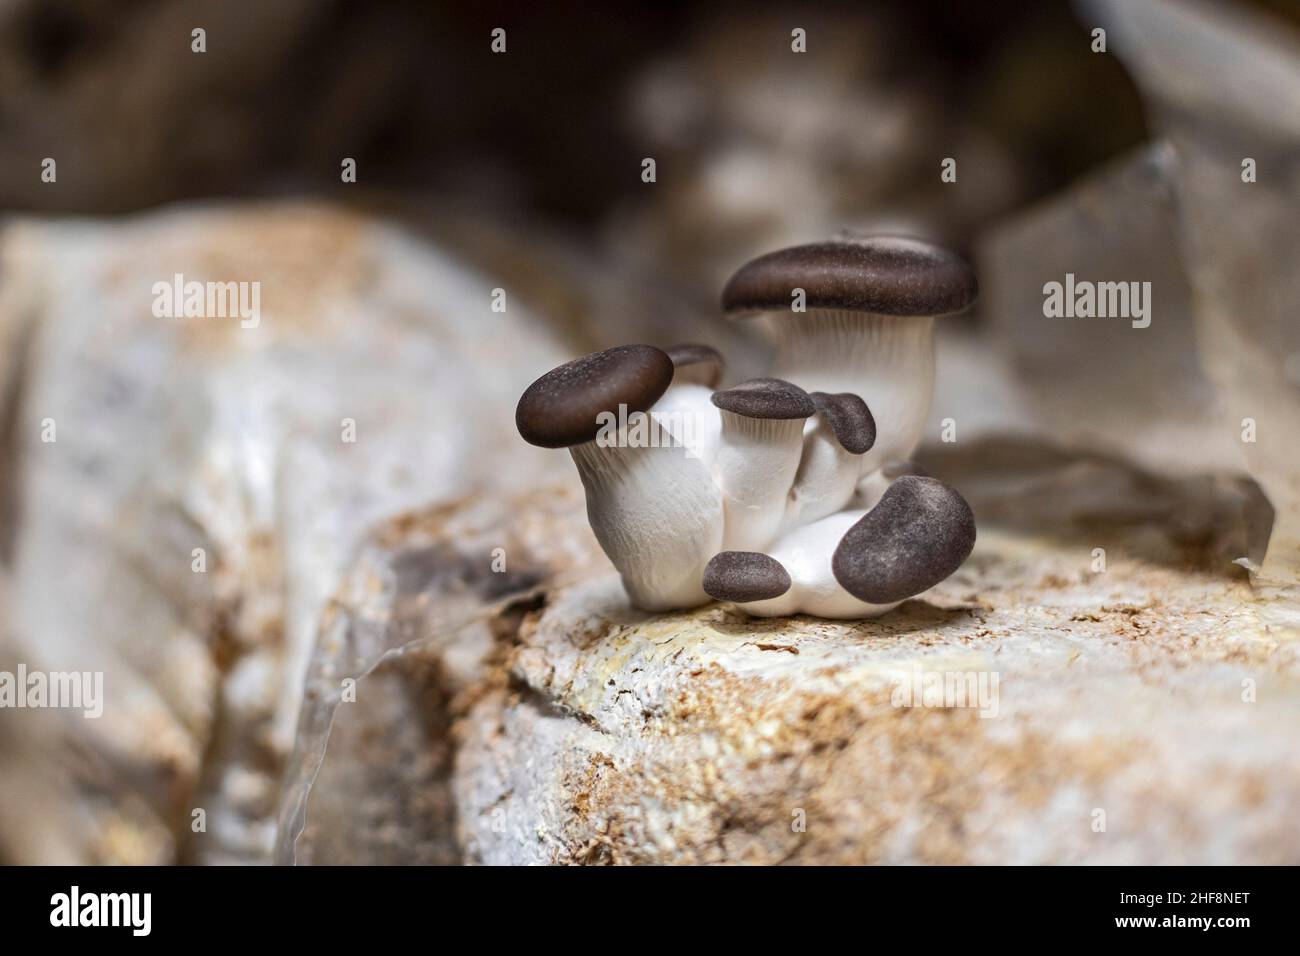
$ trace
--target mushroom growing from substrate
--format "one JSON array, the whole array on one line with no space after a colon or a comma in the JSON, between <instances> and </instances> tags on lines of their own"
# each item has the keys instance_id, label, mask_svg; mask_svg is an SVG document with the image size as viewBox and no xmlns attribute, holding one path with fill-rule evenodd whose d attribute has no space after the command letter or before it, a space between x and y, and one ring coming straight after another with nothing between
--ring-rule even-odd
<instances>
[{"instance_id":1,"label":"mushroom growing from substrate","mask_svg":"<svg viewBox=\"0 0 1300 956\"><path fill-rule=\"evenodd\" d=\"M695 343L683 343L669 347L665 351L674 365L674 375L672 387L683 385L694 385L703 387L709 393L716 388L722 377L725 365L722 355L711 346Z\"/></svg>"},{"instance_id":2,"label":"mushroom growing from substrate","mask_svg":"<svg viewBox=\"0 0 1300 956\"><path fill-rule=\"evenodd\" d=\"M874 417L867 405L859 396L849 393L830 394L814 391L811 396L817 413L812 427L805 431L802 458L786 510L785 528L812 522L832 514L847 506L854 495L861 473L861 458L875 445L876 433Z\"/></svg>"},{"instance_id":3,"label":"mushroom growing from substrate","mask_svg":"<svg viewBox=\"0 0 1300 956\"><path fill-rule=\"evenodd\" d=\"M786 506L802 457L804 423L817 411L813 401L800 387L778 379L764 378L751 380L712 395L712 404L720 410L721 430L714 474L724 502L724 547L730 550L749 550L765 548L774 540L784 521Z\"/></svg>"},{"instance_id":4,"label":"mushroom growing from substrate","mask_svg":"<svg viewBox=\"0 0 1300 956\"><path fill-rule=\"evenodd\" d=\"M647 345L628 345L605 350L562 365L539 378L523 393L515 413L520 436L532 444L552 448L569 447L585 489L588 519L599 544L621 575L632 602L645 610L664 610L695 606L708 601L702 587L703 566L720 547L723 523L722 500L704 464L653 420L652 409L673 381L674 366L667 353Z\"/></svg>"},{"instance_id":5,"label":"mushroom growing from substrate","mask_svg":"<svg viewBox=\"0 0 1300 956\"><path fill-rule=\"evenodd\" d=\"M723 357L708 346L620 346L567 363L539 378L522 396L515 418L521 435L535 445L570 448L586 491L588 516L597 539L621 575L632 602L645 610L683 609L717 598L760 616L806 613L833 618L876 617L955 572L973 548L976 527L969 507L958 493L905 460L919 441L933 386L933 317L967 307L976 295L975 276L956 255L914 239L846 239L789 249L756 259L732 277L723 304L731 314L782 310L801 297L810 309L764 319L777 345L777 367L787 378L760 378L718 392Z\"/></svg>"},{"instance_id":6,"label":"mushroom growing from substrate","mask_svg":"<svg viewBox=\"0 0 1300 956\"><path fill-rule=\"evenodd\" d=\"M869 618L888 612L907 598L926 590L955 571L972 551L976 532L970 507L953 489L934 479L908 475L896 479L873 509L841 511L788 532L766 553L727 551L716 555L705 568L704 589L716 599L736 604L749 614L768 617L804 613L826 618Z\"/></svg>"},{"instance_id":7,"label":"mushroom growing from substrate","mask_svg":"<svg viewBox=\"0 0 1300 956\"><path fill-rule=\"evenodd\" d=\"M727 283L722 296L723 310L733 318L761 314L761 324L777 348L773 375L797 383L810 392L851 393L865 400L878 427L875 445L860 461L860 475L869 475L890 459L909 459L920 439L932 397L934 374L933 318L967 309L976 298L978 287L972 268L956 254L920 240L895 237L837 239L793 247L763 255L742 266Z\"/></svg>"}]
</instances>

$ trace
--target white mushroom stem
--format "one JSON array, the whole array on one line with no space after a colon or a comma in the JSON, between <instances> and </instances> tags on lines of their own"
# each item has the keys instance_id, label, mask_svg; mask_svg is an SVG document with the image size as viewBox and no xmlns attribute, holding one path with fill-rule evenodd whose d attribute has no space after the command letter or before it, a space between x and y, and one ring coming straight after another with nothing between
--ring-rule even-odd
<instances>
[{"instance_id":1,"label":"white mushroom stem","mask_svg":"<svg viewBox=\"0 0 1300 956\"><path fill-rule=\"evenodd\" d=\"M802 456L786 508L783 530L812 522L838 511L850 502L858 482L862 455L853 455L843 447L825 416L820 413L806 423Z\"/></svg>"},{"instance_id":2,"label":"white mushroom stem","mask_svg":"<svg viewBox=\"0 0 1300 956\"><path fill-rule=\"evenodd\" d=\"M855 619L875 617L894 609L900 602L882 605L869 604L852 596L837 581L832 570L832 557L842 537L867 512L860 510L837 512L818 521L795 528L784 535L766 552L787 570L792 582L790 589L779 597L736 605L746 613L762 617L785 616L802 613L830 619Z\"/></svg>"},{"instance_id":3,"label":"white mushroom stem","mask_svg":"<svg viewBox=\"0 0 1300 956\"><path fill-rule=\"evenodd\" d=\"M808 391L851 392L864 399L876 421L876 445L862 457L860 474L874 472L885 460L909 457L921 438L929 412L934 382L933 317L893 316L838 310L812 310L802 314L768 314L761 319L777 350L773 376L788 379Z\"/></svg>"},{"instance_id":4,"label":"white mushroom stem","mask_svg":"<svg viewBox=\"0 0 1300 956\"><path fill-rule=\"evenodd\" d=\"M877 504L895 480L905 475L926 475L925 471L919 470L911 460L889 459L879 468L861 476L857 483L856 492L853 502L854 507L870 510Z\"/></svg>"},{"instance_id":5,"label":"white mushroom stem","mask_svg":"<svg viewBox=\"0 0 1300 956\"><path fill-rule=\"evenodd\" d=\"M606 445L601 438L570 449L585 489L589 522L600 545L621 575L632 603L648 612L692 608L710 600L701 587L704 564L721 548L723 525L722 499L703 464L661 428L641 428L642 440L637 440L632 427L618 431L616 441Z\"/></svg>"},{"instance_id":6,"label":"white mushroom stem","mask_svg":"<svg viewBox=\"0 0 1300 956\"><path fill-rule=\"evenodd\" d=\"M892 479L886 476L883 469L877 469L860 477L857 485L854 505L869 510L876 505L892 483Z\"/></svg>"},{"instance_id":7,"label":"white mushroom stem","mask_svg":"<svg viewBox=\"0 0 1300 956\"><path fill-rule=\"evenodd\" d=\"M799 464L802 451L804 419L757 419L722 410L720 439L713 469L714 480L722 494L725 520L722 550L764 551L780 533L787 501Z\"/></svg>"},{"instance_id":8,"label":"white mushroom stem","mask_svg":"<svg viewBox=\"0 0 1300 956\"><path fill-rule=\"evenodd\" d=\"M717 453L721 423L718 410L711 402L713 390L707 386L684 378L680 370L670 387L651 409L650 414L659 425L685 446L690 456L699 460L710 471Z\"/></svg>"}]
</instances>

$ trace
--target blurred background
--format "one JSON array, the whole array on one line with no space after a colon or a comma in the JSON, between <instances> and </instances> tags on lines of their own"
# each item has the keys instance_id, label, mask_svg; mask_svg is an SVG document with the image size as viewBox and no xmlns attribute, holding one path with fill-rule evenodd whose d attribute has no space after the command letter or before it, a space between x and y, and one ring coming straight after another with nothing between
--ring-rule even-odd
<instances>
[{"instance_id":1,"label":"blurred background","mask_svg":"<svg viewBox=\"0 0 1300 956\"><path fill-rule=\"evenodd\" d=\"M302 738L304 678L344 572L375 525L432 503L574 482L569 462L517 442L511 411L525 384L568 357L622 342L707 341L727 354L732 382L761 372L765 346L718 314L722 282L754 254L847 232L905 232L953 246L977 264L983 297L972 313L939 322L939 385L921 461L969 497L982 525L1112 546L1173 567L1250 584L1277 626L1293 626L1300 557L1300 277L1300 7L1293 0L910 3L560 4L312 0L0 0L0 665L103 670L112 703L98 721L60 713L0 713L0 862L269 862L284 821L283 780ZM1065 277L1152 282L1153 322L1045 319L1042 285ZM261 322L155 316L152 286L179 273L187 280L260 282ZM196 806L207 814L203 838L191 826Z\"/></svg>"}]
</instances>

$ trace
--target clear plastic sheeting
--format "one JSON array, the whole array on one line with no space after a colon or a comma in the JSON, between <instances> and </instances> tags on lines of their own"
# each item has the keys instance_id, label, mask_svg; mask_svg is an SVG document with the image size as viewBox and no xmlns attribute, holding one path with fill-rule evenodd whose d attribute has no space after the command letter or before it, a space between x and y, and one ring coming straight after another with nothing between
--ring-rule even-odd
<instances>
[{"instance_id":1,"label":"clear plastic sheeting","mask_svg":"<svg viewBox=\"0 0 1300 956\"><path fill-rule=\"evenodd\" d=\"M1222 428L1238 439L1251 473L1272 502L1277 516L1264 562L1253 569L1258 592L1271 601L1277 620L1300 625L1300 337L1300 65L1300 36L1283 24L1246 8L1197 2L1090 0L1080 5L1081 16L1107 28L1111 47L1135 78L1146 103L1150 123L1174 150L1171 176L1178 212L1176 235L1192 289L1199 353L1220 402Z\"/></svg>"},{"instance_id":2,"label":"clear plastic sheeting","mask_svg":"<svg viewBox=\"0 0 1300 956\"><path fill-rule=\"evenodd\" d=\"M1052 198L995 225L978 246L984 313L990 321L993 344L1006 359L1028 429L1057 444L1118 454L1140 465L1173 474L1244 470L1244 460L1233 432L1222 425L1214 387L1200 365L1191 288L1183 269L1176 240L1177 219L1171 184L1173 157L1169 147L1159 143L1125 156ZM987 422L990 430L1007 430L1016 423L1003 414Z\"/></svg>"}]
</instances>

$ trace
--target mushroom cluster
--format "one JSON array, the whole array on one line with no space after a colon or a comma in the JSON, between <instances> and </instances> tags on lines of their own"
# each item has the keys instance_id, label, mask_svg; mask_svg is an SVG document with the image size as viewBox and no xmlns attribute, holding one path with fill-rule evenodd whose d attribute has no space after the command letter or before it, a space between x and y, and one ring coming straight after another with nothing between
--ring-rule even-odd
<instances>
[{"instance_id":1,"label":"mushroom cluster","mask_svg":"<svg viewBox=\"0 0 1300 956\"><path fill-rule=\"evenodd\" d=\"M968 557L975 542L972 510L955 490L921 472L910 460L928 416L934 377L933 319L968 308L978 292L973 270L957 255L928 243L895 237L839 239L781 250L748 262L726 283L722 305L729 316L754 318L776 346L774 374L720 389L724 359L709 346L690 344L665 349L629 344L589 355L549 371L524 391L515 416L523 439L542 447L569 448L584 486L590 525L636 606L654 611L690 608L717 598L760 617L804 613L829 618L864 618L882 614L947 577Z\"/></svg>"}]
</instances>

